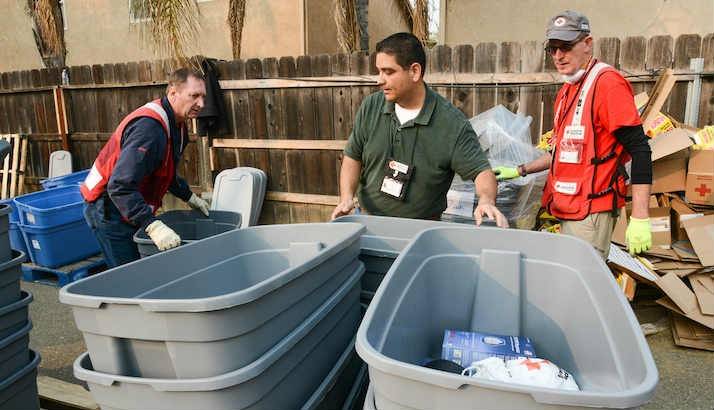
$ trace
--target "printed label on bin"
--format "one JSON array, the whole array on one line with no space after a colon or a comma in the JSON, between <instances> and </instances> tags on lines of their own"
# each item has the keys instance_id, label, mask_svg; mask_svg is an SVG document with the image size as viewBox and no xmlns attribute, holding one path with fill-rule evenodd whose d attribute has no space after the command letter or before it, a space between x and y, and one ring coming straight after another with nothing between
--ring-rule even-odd
<instances>
[{"instance_id":1,"label":"printed label on bin","mask_svg":"<svg viewBox=\"0 0 714 410\"><path fill-rule=\"evenodd\" d=\"M32 242L33 248L39 250L41 249L39 241L35 239L33 239Z\"/></svg>"},{"instance_id":2,"label":"printed label on bin","mask_svg":"<svg viewBox=\"0 0 714 410\"><path fill-rule=\"evenodd\" d=\"M26 213L27 219L30 224L34 224L36 223L34 215L31 213Z\"/></svg>"}]
</instances>

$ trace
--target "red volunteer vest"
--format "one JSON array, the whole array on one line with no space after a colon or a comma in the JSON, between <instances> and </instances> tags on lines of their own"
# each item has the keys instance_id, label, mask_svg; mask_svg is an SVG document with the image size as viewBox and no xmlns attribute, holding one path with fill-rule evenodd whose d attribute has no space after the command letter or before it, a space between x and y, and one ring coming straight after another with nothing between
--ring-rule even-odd
<instances>
[{"instance_id":1,"label":"red volunteer vest","mask_svg":"<svg viewBox=\"0 0 714 410\"><path fill-rule=\"evenodd\" d=\"M594 61L578 88L571 85L569 91L578 93L576 97L569 103L563 86L558 94L558 103L554 122L552 163L542 198L542 205L552 215L563 220L581 220L590 214L610 211L621 208L625 202L627 176L623 165L629 160L629 156L613 134L606 131L596 135L593 118L597 79L604 73L616 70L604 63Z\"/></svg>"},{"instance_id":2,"label":"red volunteer vest","mask_svg":"<svg viewBox=\"0 0 714 410\"><path fill-rule=\"evenodd\" d=\"M154 100L135 110L124 118L100 152L95 161L86 179L80 186L81 193L86 201L94 202L104 193L115 166L121 154L121 139L125 128L133 120L140 117L148 117L158 120L163 126L167 140L167 147L163 160L162 165L151 174L144 177L139 184L139 191L144 199L155 211L161 206L162 199L174 178L175 168L172 152L172 146L167 112L163 109L160 100Z\"/></svg>"}]
</instances>

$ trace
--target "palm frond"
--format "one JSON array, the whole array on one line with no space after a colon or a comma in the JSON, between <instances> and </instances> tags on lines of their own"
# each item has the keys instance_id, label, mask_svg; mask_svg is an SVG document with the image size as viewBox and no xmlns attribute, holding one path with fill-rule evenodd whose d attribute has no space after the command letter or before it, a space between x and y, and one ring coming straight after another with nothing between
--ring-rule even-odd
<instances>
[{"instance_id":1,"label":"palm frond","mask_svg":"<svg viewBox=\"0 0 714 410\"><path fill-rule=\"evenodd\" d=\"M359 50L360 46L360 28L357 16L357 10L355 0L334 0L333 4L334 16L337 32L337 39L340 50L345 53L350 53Z\"/></svg>"},{"instance_id":2,"label":"palm frond","mask_svg":"<svg viewBox=\"0 0 714 410\"><path fill-rule=\"evenodd\" d=\"M408 27L413 27L413 10L409 0L394 0L394 5L397 9L406 23Z\"/></svg>"},{"instance_id":3,"label":"palm frond","mask_svg":"<svg viewBox=\"0 0 714 410\"><path fill-rule=\"evenodd\" d=\"M58 67L64 66L64 61L66 53L62 23L61 11L57 0L28 0L27 5L27 11L33 22L33 30L38 50L46 66L51 67L53 66Z\"/></svg>"},{"instance_id":4,"label":"palm frond","mask_svg":"<svg viewBox=\"0 0 714 410\"><path fill-rule=\"evenodd\" d=\"M232 50L232 55L234 59L239 59L241 51L242 32L244 23L246 0L229 0L229 10L227 20L231 36Z\"/></svg>"},{"instance_id":5,"label":"palm frond","mask_svg":"<svg viewBox=\"0 0 714 410\"><path fill-rule=\"evenodd\" d=\"M175 59L184 65L195 66L195 60L188 59L189 50L194 49L198 39L199 19L199 11L195 0L134 0L135 11L140 15L146 17L148 21L140 25L141 37L153 47L157 56Z\"/></svg>"},{"instance_id":6,"label":"palm frond","mask_svg":"<svg viewBox=\"0 0 714 410\"><path fill-rule=\"evenodd\" d=\"M429 38L428 23L429 25L429 17L427 0L415 0L415 4L412 19L412 33L420 40L422 44L426 46Z\"/></svg>"}]
</instances>

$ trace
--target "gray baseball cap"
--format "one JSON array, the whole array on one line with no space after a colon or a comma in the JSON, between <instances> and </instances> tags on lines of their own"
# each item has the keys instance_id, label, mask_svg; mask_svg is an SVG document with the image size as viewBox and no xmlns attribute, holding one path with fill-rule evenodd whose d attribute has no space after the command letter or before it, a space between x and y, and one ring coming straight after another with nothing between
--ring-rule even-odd
<instances>
[{"instance_id":1,"label":"gray baseball cap","mask_svg":"<svg viewBox=\"0 0 714 410\"><path fill-rule=\"evenodd\" d=\"M590 34L590 24L588 18L584 15L575 11L567 10L554 16L549 22L546 32L546 40L552 40L573 41L583 33Z\"/></svg>"}]
</instances>

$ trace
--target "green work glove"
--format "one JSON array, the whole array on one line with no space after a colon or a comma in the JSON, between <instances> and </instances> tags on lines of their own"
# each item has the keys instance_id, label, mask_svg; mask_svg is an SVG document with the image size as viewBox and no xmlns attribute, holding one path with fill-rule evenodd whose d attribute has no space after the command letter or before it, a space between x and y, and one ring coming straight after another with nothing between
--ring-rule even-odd
<instances>
[{"instance_id":1,"label":"green work glove","mask_svg":"<svg viewBox=\"0 0 714 410\"><path fill-rule=\"evenodd\" d=\"M496 176L497 180L501 181L502 180L508 180L520 177L517 167L507 167L499 166L492 169L492 170Z\"/></svg>"},{"instance_id":2,"label":"green work glove","mask_svg":"<svg viewBox=\"0 0 714 410\"><path fill-rule=\"evenodd\" d=\"M630 254L633 255L650 249L652 245L652 240L650 222L649 218L641 219L630 217L630 222L628 225L625 236L626 236L626 240Z\"/></svg>"}]
</instances>

